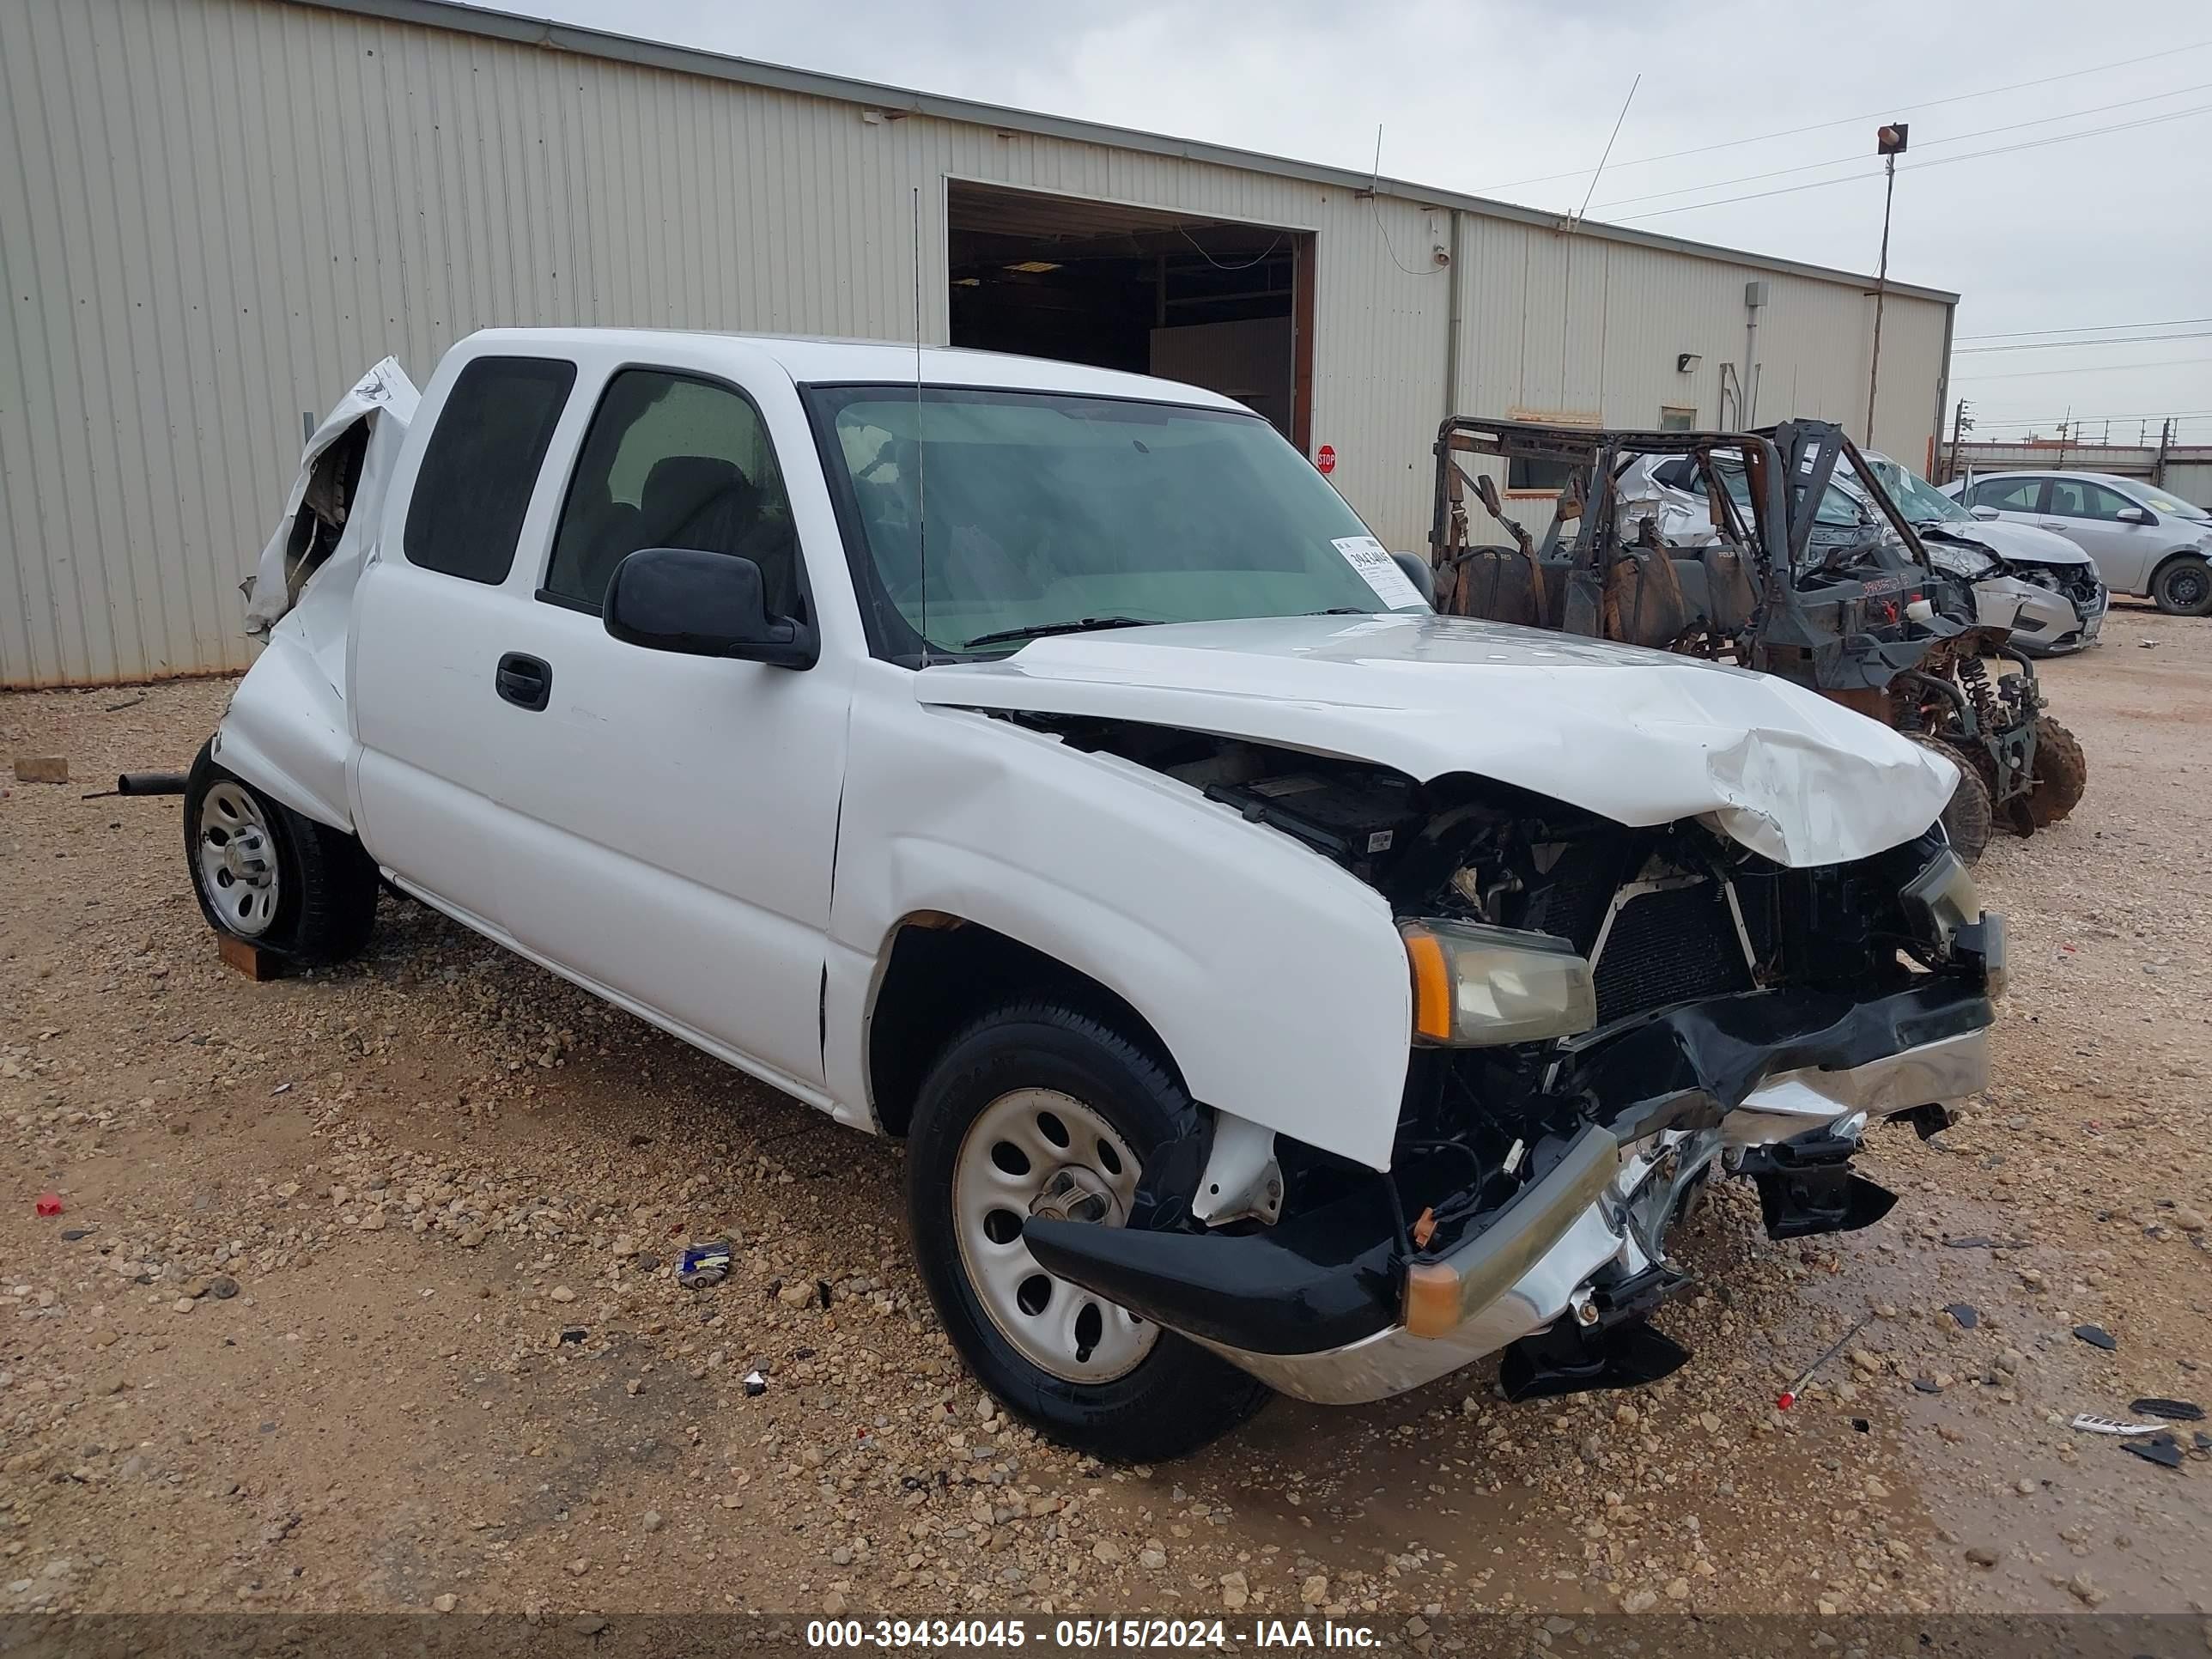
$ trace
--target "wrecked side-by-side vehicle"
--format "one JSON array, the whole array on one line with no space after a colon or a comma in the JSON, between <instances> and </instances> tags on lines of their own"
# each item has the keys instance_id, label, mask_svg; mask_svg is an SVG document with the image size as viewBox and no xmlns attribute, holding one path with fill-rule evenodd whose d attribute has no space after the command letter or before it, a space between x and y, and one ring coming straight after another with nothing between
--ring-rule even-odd
<instances>
[{"instance_id":1,"label":"wrecked side-by-side vehicle","mask_svg":"<svg viewBox=\"0 0 2212 1659\"><path fill-rule=\"evenodd\" d=\"M1014 1413L1060 1439L1121 1458L1172 1455L1231 1427L1273 1390L1334 1403L1392 1395L1498 1352L1513 1398L1641 1382L1684 1358L1647 1318L1685 1280L1668 1236L1707 1182L1747 1177L1778 1237L1863 1226L1893 1201L1851 1164L1871 1124L1901 1117L1928 1131L1983 1083L2003 938L1936 821L1958 775L1905 738L1785 680L1686 657L1435 614L1410 570L1267 422L1211 392L1056 362L904 347L650 332L544 330L478 333L452 349L422 396L386 362L320 430L251 592L268 644L191 773L185 849L209 921L268 951L327 962L364 945L382 881L852 1126L905 1137L912 1244L943 1326L975 1375Z\"/></svg>"}]
</instances>

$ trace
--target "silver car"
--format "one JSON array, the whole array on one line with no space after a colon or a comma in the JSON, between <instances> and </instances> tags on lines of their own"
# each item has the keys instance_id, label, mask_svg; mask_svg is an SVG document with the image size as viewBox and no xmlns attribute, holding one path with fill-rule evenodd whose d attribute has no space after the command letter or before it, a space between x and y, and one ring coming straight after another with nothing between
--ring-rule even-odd
<instances>
[{"instance_id":1,"label":"silver car","mask_svg":"<svg viewBox=\"0 0 2212 1659\"><path fill-rule=\"evenodd\" d=\"M2114 592L2148 597L2169 615L2212 615L2212 514L2143 481L2094 472L2009 471L1977 475L1946 484L1944 493L1964 502L1978 518L2030 525L2065 536L2094 558L2105 584Z\"/></svg>"},{"instance_id":2,"label":"silver car","mask_svg":"<svg viewBox=\"0 0 2212 1659\"><path fill-rule=\"evenodd\" d=\"M2106 615L2108 594L2092 559L2075 542L2032 525L1998 522L1969 510L1886 454L1866 450L1865 460L1899 510L1914 526L1936 568L1972 585L1980 622L2009 627L2012 644L2034 656L2053 656L2081 650L2096 641Z\"/></svg>"}]
</instances>

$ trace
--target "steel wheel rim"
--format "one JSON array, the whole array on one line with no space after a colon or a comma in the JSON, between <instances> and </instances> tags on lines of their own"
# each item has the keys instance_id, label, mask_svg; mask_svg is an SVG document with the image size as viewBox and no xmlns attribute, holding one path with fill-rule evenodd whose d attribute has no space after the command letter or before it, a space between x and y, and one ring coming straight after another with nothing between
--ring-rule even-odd
<instances>
[{"instance_id":1,"label":"steel wheel rim","mask_svg":"<svg viewBox=\"0 0 2212 1659\"><path fill-rule=\"evenodd\" d=\"M2185 568L2167 579L2168 595L2178 605L2185 608L2201 602L2205 595L2208 580L2205 574L2193 568Z\"/></svg>"},{"instance_id":2,"label":"steel wheel rim","mask_svg":"<svg viewBox=\"0 0 2212 1659\"><path fill-rule=\"evenodd\" d=\"M1029 1363L1063 1381L1096 1384L1125 1376L1146 1359L1158 1338L1158 1328L1041 1267L1021 1236L1020 1223L1031 1214L1058 1216L1112 1226L1126 1224L1141 1166L1126 1142L1096 1109L1057 1090L1026 1089L1006 1092L986 1105L969 1126L956 1157L953 1182L953 1229L964 1272L978 1303L999 1334Z\"/></svg>"},{"instance_id":3,"label":"steel wheel rim","mask_svg":"<svg viewBox=\"0 0 2212 1659\"><path fill-rule=\"evenodd\" d=\"M197 869L203 892L227 929L246 938L259 937L273 924L283 893L274 836L262 808L249 790L228 779L212 785L202 798L195 837Z\"/></svg>"}]
</instances>

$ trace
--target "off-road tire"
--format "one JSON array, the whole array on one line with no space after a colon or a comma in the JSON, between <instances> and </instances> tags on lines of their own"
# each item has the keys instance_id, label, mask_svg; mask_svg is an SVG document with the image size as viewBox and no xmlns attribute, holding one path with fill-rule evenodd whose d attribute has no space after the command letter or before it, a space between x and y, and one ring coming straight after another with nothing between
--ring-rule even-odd
<instances>
[{"instance_id":1,"label":"off-road tire","mask_svg":"<svg viewBox=\"0 0 2212 1659\"><path fill-rule=\"evenodd\" d=\"M187 775L182 817L187 873L203 915L210 927L306 966L331 965L356 956L366 946L373 928L379 891L379 869L354 836L298 814L236 776L214 759L211 743L202 746ZM203 814L209 791L222 781L233 783L250 795L268 823L276 857L279 888L276 914L264 931L253 936L230 924L207 890L198 854Z\"/></svg>"},{"instance_id":2,"label":"off-road tire","mask_svg":"<svg viewBox=\"0 0 2212 1659\"><path fill-rule=\"evenodd\" d=\"M1251 1416L1271 1395L1267 1387L1202 1347L1164 1329L1133 1370L1102 1384L1069 1382L1033 1364L1000 1334L963 1264L954 1196L958 1158L969 1127L989 1104L1014 1091L1037 1088L1066 1094L1103 1116L1142 1163L1166 1142L1198 1128L1200 1112L1167 1068L1144 1048L1095 1017L1055 1001L1011 1003L973 1022L947 1042L921 1086L907 1148L907 1202L910 1233L923 1279L950 1338L976 1380L1012 1413L1060 1443L1116 1462L1152 1462L1180 1456L1208 1443Z\"/></svg>"},{"instance_id":3,"label":"off-road tire","mask_svg":"<svg viewBox=\"0 0 2212 1659\"><path fill-rule=\"evenodd\" d=\"M1995 816L1991 791L1981 769L1961 744L1922 733L1908 733L1911 740L1953 762L1960 775L1960 782L1940 816L1954 851L1962 860L1970 865L1978 860L1994 834Z\"/></svg>"},{"instance_id":4,"label":"off-road tire","mask_svg":"<svg viewBox=\"0 0 2212 1659\"><path fill-rule=\"evenodd\" d=\"M2151 586L2151 596L2160 611L2171 615L2203 617L2212 613L2212 563L2201 556L2191 555L2170 560L2155 573Z\"/></svg>"},{"instance_id":5,"label":"off-road tire","mask_svg":"<svg viewBox=\"0 0 2212 1659\"><path fill-rule=\"evenodd\" d=\"M2025 811L2036 828L2045 828L2065 818L2080 801L2086 788L2087 763L2082 745L2069 730L2049 716L2042 716L2037 722L2034 762L2029 791L2024 798Z\"/></svg>"}]
</instances>

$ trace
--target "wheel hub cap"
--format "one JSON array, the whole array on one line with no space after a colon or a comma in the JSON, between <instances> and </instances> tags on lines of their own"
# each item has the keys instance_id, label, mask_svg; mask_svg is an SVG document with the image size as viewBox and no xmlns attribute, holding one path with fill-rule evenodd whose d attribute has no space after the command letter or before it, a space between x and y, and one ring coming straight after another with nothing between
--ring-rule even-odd
<instances>
[{"instance_id":1,"label":"wheel hub cap","mask_svg":"<svg viewBox=\"0 0 2212 1659\"><path fill-rule=\"evenodd\" d=\"M227 928L244 937L258 937L272 925L282 894L278 865L270 829L258 801L241 786L228 779L211 786L201 800L196 836L196 872L202 891Z\"/></svg>"},{"instance_id":2,"label":"wheel hub cap","mask_svg":"<svg viewBox=\"0 0 2212 1659\"><path fill-rule=\"evenodd\" d=\"M1021 1228L1028 1218L1113 1226L1126 1224L1140 1169L1133 1152L1099 1112L1067 1094L1049 1090L1019 1090L1000 1096L980 1112L962 1141L954 1171L954 1226L962 1266L981 1310L1001 1336L1029 1363L1064 1381L1099 1383L1128 1374L1148 1355L1158 1335L1158 1328L1045 1269L1030 1251Z\"/></svg>"}]
</instances>

